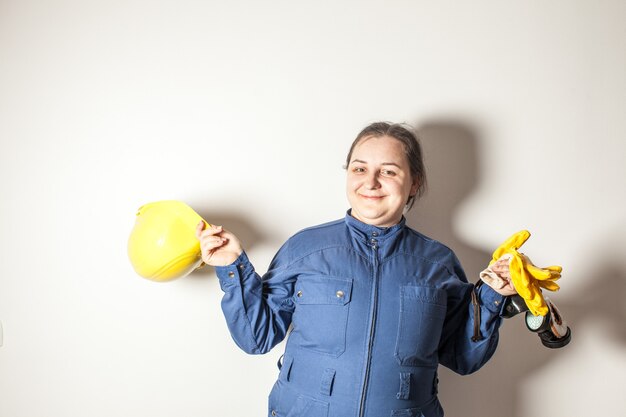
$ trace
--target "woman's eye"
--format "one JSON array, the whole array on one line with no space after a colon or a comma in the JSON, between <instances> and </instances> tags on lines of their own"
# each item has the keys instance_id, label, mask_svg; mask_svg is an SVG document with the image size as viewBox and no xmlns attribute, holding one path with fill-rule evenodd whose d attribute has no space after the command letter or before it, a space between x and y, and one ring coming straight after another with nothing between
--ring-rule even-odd
<instances>
[{"instance_id":1,"label":"woman's eye","mask_svg":"<svg viewBox=\"0 0 626 417\"><path fill-rule=\"evenodd\" d=\"M397 174L393 171L389 170L383 170L382 173L384 176L394 176Z\"/></svg>"},{"instance_id":2,"label":"woman's eye","mask_svg":"<svg viewBox=\"0 0 626 417\"><path fill-rule=\"evenodd\" d=\"M365 172L365 168L361 167L354 167L353 170L354 173L361 173Z\"/></svg>"}]
</instances>

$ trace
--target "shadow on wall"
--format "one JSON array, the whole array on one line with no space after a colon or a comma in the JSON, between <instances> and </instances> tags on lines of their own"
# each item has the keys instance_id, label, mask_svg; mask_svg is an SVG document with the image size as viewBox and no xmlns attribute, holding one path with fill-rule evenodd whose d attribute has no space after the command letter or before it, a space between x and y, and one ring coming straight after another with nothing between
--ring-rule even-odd
<instances>
[{"instance_id":1,"label":"shadow on wall","mask_svg":"<svg viewBox=\"0 0 626 417\"><path fill-rule=\"evenodd\" d=\"M429 188L426 195L407 216L408 224L425 234L443 242L454 250L461 261L470 282L476 282L479 272L487 266L494 248L478 248L470 242L462 241L455 233L452 227L455 211L463 200L478 183L478 170L479 164L476 131L466 124L442 121L425 124L417 131L424 149ZM565 359L568 347L553 350L544 347L537 336L527 330L521 315L504 322L501 328L499 347L491 361L475 374L468 376L460 376L440 366L440 398L447 415L470 417L520 417L523 409L521 402L529 399L522 398L521 389L525 379L551 362ZM589 268L595 279L585 279L589 284L568 299L559 298L558 294L552 297L572 329L572 344L584 331L587 319L599 319L608 324L611 334L606 336L626 346L626 310L621 308L626 294L626 271L608 260L598 260ZM503 240L515 231L502 231Z\"/></svg>"}]
</instances>

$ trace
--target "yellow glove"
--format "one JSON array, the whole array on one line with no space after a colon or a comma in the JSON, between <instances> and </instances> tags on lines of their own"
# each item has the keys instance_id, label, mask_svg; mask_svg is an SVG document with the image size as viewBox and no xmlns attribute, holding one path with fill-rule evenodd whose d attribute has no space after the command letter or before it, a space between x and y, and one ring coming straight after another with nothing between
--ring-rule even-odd
<instances>
[{"instance_id":1,"label":"yellow glove","mask_svg":"<svg viewBox=\"0 0 626 417\"><path fill-rule=\"evenodd\" d=\"M518 252L518 250L531 235L527 230L523 230L508 238L503 244L494 251L490 266L504 255L510 255L509 272L515 289L525 301L526 304L533 315L538 316L544 316L548 314L549 310L541 292L541 288L551 291L556 291L560 288L555 281L561 277L562 266L549 266L545 268L540 268L534 265L526 255Z\"/></svg>"}]
</instances>

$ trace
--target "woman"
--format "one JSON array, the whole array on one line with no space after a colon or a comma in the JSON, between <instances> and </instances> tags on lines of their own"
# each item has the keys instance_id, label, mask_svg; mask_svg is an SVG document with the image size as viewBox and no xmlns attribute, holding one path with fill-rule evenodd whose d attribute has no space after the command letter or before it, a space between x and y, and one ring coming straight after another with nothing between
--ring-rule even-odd
<instances>
[{"instance_id":1,"label":"woman","mask_svg":"<svg viewBox=\"0 0 626 417\"><path fill-rule=\"evenodd\" d=\"M249 353L259 354L267 352L283 339L292 324L278 378L269 396L269 416L347 417L416 416L443 416L443 411L437 398L437 368L440 363L461 374L473 373L493 355L498 341L499 313L504 296L515 292L511 286L498 293L486 285L476 288L468 282L456 257L450 249L406 226L403 214L425 190L425 175L420 146L412 132L398 124L375 123L366 127L354 141L347 158L347 196L351 208L343 219L303 230L289 239L275 256L267 273L261 278L255 271L236 236L218 226L203 230L203 223L198 225L197 235L200 240L204 262L215 267L224 294L222 306L231 334L240 348ZM472 291L480 303L480 340L474 341L474 316L471 303ZM491 269L508 279L508 265L499 263Z\"/></svg>"}]
</instances>

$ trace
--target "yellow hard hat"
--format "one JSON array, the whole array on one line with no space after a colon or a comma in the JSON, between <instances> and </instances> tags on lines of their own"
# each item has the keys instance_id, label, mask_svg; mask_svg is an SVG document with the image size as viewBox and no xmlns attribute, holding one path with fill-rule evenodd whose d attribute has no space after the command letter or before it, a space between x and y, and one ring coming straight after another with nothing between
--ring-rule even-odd
<instances>
[{"instance_id":1,"label":"yellow hard hat","mask_svg":"<svg viewBox=\"0 0 626 417\"><path fill-rule=\"evenodd\" d=\"M128 256L136 272L141 276L150 280L162 282L184 277L200 266L202 262L199 242L194 234L199 221L204 221L194 210L183 202L172 200L166 200L146 204L140 207L136 215L136 221L128 241Z\"/></svg>"}]
</instances>

